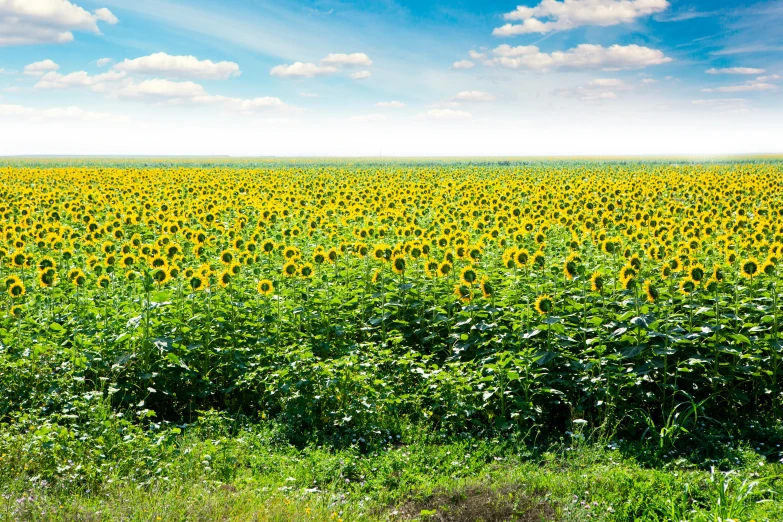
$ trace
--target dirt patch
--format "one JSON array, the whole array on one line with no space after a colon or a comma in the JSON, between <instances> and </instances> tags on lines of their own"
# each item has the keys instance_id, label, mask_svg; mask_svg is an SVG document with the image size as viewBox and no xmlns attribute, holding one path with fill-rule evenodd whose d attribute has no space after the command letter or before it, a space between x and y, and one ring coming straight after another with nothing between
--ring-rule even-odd
<instances>
[{"instance_id":1,"label":"dirt patch","mask_svg":"<svg viewBox=\"0 0 783 522\"><path fill-rule=\"evenodd\" d=\"M526 491L521 485L507 485L496 488L486 485L475 485L457 490L436 492L424 499L407 502L392 512L391 520L417 520L435 522L546 522L557 520L556 512L552 505L544 499L544 493Z\"/></svg>"}]
</instances>

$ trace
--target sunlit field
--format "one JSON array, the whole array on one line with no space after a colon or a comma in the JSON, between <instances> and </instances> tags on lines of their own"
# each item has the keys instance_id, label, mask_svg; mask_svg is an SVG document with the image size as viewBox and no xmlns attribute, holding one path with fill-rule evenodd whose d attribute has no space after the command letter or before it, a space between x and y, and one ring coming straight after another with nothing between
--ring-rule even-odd
<instances>
[{"instance_id":1,"label":"sunlit field","mask_svg":"<svg viewBox=\"0 0 783 522\"><path fill-rule=\"evenodd\" d=\"M81 160L12 162L0 167L0 269L4 286L0 334L0 519L105 519L248 520L401 519L472 520L470 498L481 487L484 514L498 508L497 520L781 520L783 371L781 286L783 270L783 164L773 159L716 162L616 161L256 161ZM460 490L467 501L438 501ZM198 509L183 499L199 497Z\"/></svg>"}]
</instances>

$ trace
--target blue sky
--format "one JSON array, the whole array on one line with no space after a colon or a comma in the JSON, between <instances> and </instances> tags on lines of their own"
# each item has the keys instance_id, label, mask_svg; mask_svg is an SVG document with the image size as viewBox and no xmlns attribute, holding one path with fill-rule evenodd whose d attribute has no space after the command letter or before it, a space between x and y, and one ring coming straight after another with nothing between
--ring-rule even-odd
<instances>
[{"instance_id":1,"label":"blue sky","mask_svg":"<svg viewBox=\"0 0 783 522\"><path fill-rule=\"evenodd\" d=\"M525 155L783 152L783 78L783 1L549 0L418 2L411 1L117 0L0 0L0 154L440 155Z\"/></svg>"}]
</instances>

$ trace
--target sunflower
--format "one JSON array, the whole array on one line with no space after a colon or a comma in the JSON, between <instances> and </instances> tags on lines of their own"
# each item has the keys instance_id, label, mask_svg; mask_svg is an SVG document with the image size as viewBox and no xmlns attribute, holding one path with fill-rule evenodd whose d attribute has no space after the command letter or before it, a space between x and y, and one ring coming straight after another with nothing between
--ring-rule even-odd
<instances>
[{"instance_id":1,"label":"sunflower","mask_svg":"<svg viewBox=\"0 0 783 522\"><path fill-rule=\"evenodd\" d=\"M693 293L696 289L697 285L693 279L689 277L685 277L680 281L679 288L680 293L684 295L689 295Z\"/></svg>"},{"instance_id":2,"label":"sunflower","mask_svg":"<svg viewBox=\"0 0 783 522\"><path fill-rule=\"evenodd\" d=\"M716 281L721 282L724 280L724 273L722 268L720 265L716 265L713 270L712 276Z\"/></svg>"},{"instance_id":3,"label":"sunflower","mask_svg":"<svg viewBox=\"0 0 783 522\"><path fill-rule=\"evenodd\" d=\"M151 274L152 278L159 286L164 284L168 281L169 277L168 272L166 268L155 268Z\"/></svg>"},{"instance_id":4,"label":"sunflower","mask_svg":"<svg viewBox=\"0 0 783 522\"><path fill-rule=\"evenodd\" d=\"M374 270L371 280L373 284L375 284L381 281L382 274L382 270L379 268Z\"/></svg>"},{"instance_id":5,"label":"sunflower","mask_svg":"<svg viewBox=\"0 0 783 522\"><path fill-rule=\"evenodd\" d=\"M224 269L218 276L218 285L223 288L229 286L232 280L233 275L229 269Z\"/></svg>"},{"instance_id":6,"label":"sunflower","mask_svg":"<svg viewBox=\"0 0 783 522\"><path fill-rule=\"evenodd\" d=\"M109 287L110 283L110 279L107 275L103 275L99 277L98 278L96 282L97 287L101 289L106 289Z\"/></svg>"},{"instance_id":7,"label":"sunflower","mask_svg":"<svg viewBox=\"0 0 783 522\"><path fill-rule=\"evenodd\" d=\"M319 249L315 251L314 251L312 255L312 259L315 264L319 265L325 262L326 258L326 256L323 250Z\"/></svg>"},{"instance_id":8,"label":"sunflower","mask_svg":"<svg viewBox=\"0 0 783 522\"><path fill-rule=\"evenodd\" d=\"M549 296L544 294L537 297L534 303L534 308L536 312L542 315L546 315L550 313L553 309L554 305L552 298Z\"/></svg>"},{"instance_id":9,"label":"sunflower","mask_svg":"<svg viewBox=\"0 0 783 522\"><path fill-rule=\"evenodd\" d=\"M494 289L488 277L487 276L483 276L479 284L483 297L488 299L494 296Z\"/></svg>"},{"instance_id":10,"label":"sunflower","mask_svg":"<svg viewBox=\"0 0 783 522\"><path fill-rule=\"evenodd\" d=\"M298 248L293 246L289 246L284 248L283 253L284 257L289 260L294 260L300 258L301 254Z\"/></svg>"},{"instance_id":11,"label":"sunflower","mask_svg":"<svg viewBox=\"0 0 783 522\"><path fill-rule=\"evenodd\" d=\"M566 259L564 264L563 271L564 274L567 279L573 279L578 274L580 267L581 259L579 255L574 252L572 252Z\"/></svg>"},{"instance_id":12,"label":"sunflower","mask_svg":"<svg viewBox=\"0 0 783 522\"><path fill-rule=\"evenodd\" d=\"M461 302L465 303L469 303L473 297L472 287L459 283L454 286L454 293Z\"/></svg>"},{"instance_id":13,"label":"sunflower","mask_svg":"<svg viewBox=\"0 0 783 522\"><path fill-rule=\"evenodd\" d=\"M257 289L260 295L271 295L274 291L274 286L272 281L268 279L263 279L258 282Z\"/></svg>"},{"instance_id":14,"label":"sunflower","mask_svg":"<svg viewBox=\"0 0 783 522\"><path fill-rule=\"evenodd\" d=\"M545 255L541 250L537 250L532 256L532 265L536 268L543 269L545 265Z\"/></svg>"},{"instance_id":15,"label":"sunflower","mask_svg":"<svg viewBox=\"0 0 783 522\"><path fill-rule=\"evenodd\" d=\"M298 274L300 277L305 278L310 278L313 274L313 265L309 263L305 263L299 267Z\"/></svg>"},{"instance_id":16,"label":"sunflower","mask_svg":"<svg viewBox=\"0 0 783 522\"><path fill-rule=\"evenodd\" d=\"M676 272L680 270L681 266L680 260L677 258L673 258L669 261L669 265L672 271Z\"/></svg>"},{"instance_id":17,"label":"sunflower","mask_svg":"<svg viewBox=\"0 0 783 522\"><path fill-rule=\"evenodd\" d=\"M629 290L633 289L636 285L637 283L636 279L635 274L622 279L621 280L621 284L623 289L625 290Z\"/></svg>"},{"instance_id":18,"label":"sunflower","mask_svg":"<svg viewBox=\"0 0 783 522\"><path fill-rule=\"evenodd\" d=\"M653 286L650 280L646 280L643 286L644 291L646 295L646 298L649 303L656 303L659 298L659 292L655 286Z\"/></svg>"},{"instance_id":19,"label":"sunflower","mask_svg":"<svg viewBox=\"0 0 783 522\"><path fill-rule=\"evenodd\" d=\"M704 285L705 290L710 293L714 294L718 292L720 283L714 276L709 278Z\"/></svg>"},{"instance_id":20,"label":"sunflower","mask_svg":"<svg viewBox=\"0 0 783 522\"><path fill-rule=\"evenodd\" d=\"M267 254L271 254L275 249L276 245L274 241L270 239L266 239L262 242L261 249L262 251Z\"/></svg>"},{"instance_id":21,"label":"sunflower","mask_svg":"<svg viewBox=\"0 0 783 522\"><path fill-rule=\"evenodd\" d=\"M189 284L191 288L195 291L201 291L205 289L207 283L207 279L200 274L196 273L190 278Z\"/></svg>"},{"instance_id":22,"label":"sunflower","mask_svg":"<svg viewBox=\"0 0 783 522\"><path fill-rule=\"evenodd\" d=\"M404 255L399 253L393 257L391 261L392 269L396 274L403 274L406 268L406 261Z\"/></svg>"},{"instance_id":23,"label":"sunflower","mask_svg":"<svg viewBox=\"0 0 783 522\"><path fill-rule=\"evenodd\" d=\"M56 263L52 257L48 256L44 256L39 260L38 265L38 270L44 270L50 268L57 269Z\"/></svg>"},{"instance_id":24,"label":"sunflower","mask_svg":"<svg viewBox=\"0 0 783 522\"><path fill-rule=\"evenodd\" d=\"M283 275L286 277L292 277L296 275L298 270L297 271L297 266L294 261L290 261L285 263L283 267Z\"/></svg>"},{"instance_id":25,"label":"sunflower","mask_svg":"<svg viewBox=\"0 0 783 522\"><path fill-rule=\"evenodd\" d=\"M42 270L39 270L38 277L39 284L43 287L52 287L56 284L57 280L57 272L53 267L49 267Z\"/></svg>"},{"instance_id":26,"label":"sunflower","mask_svg":"<svg viewBox=\"0 0 783 522\"><path fill-rule=\"evenodd\" d=\"M220 255L220 261L223 265L227 266L234 262L235 260L235 256L232 250L224 250Z\"/></svg>"},{"instance_id":27,"label":"sunflower","mask_svg":"<svg viewBox=\"0 0 783 522\"><path fill-rule=\"evenodd\" d=\"M477 274L472 266L467 266L461 270L460 279L463 284L469 286L475 283L477 279Z\"/></svg>"},{"instance_id":28,"label":"sunflower","mask_svg":"<svg viewBox=\"0 0 783 522\"><path fill-rule=\"evenodd\" d=\"M621 269L619 273L618 278L622 281L627 280L625 279L633 278L637 273L633 266L629 264L625 264Z\"/></svg>"},{"instance_id":29,"label":"sunflower","mask_svg":"<svg viewBox=\"0 0 783 522\"><path fill-rule=\"evenodd\" d=\"M438 274L439 263L435 260L431 259L425 262L425 272L428 277L433 278L437 276Z\"/></svg>"},{"instance_id":30,"label":"sunflower","mask_svg":"<svg viewBox=\"0 0 783 522\"><path fill-rule=\"evenodd\" d=\"M25 295L26 290L23 283L20 279L19 281L14 282L9 286L7 288L7 292L10 297L14 299L20 298Z\"/></svg>"},{"instance_id":31,"label":"sunflower","mask_svg":"<svg viewBox=\"0 0 783 522\"><path fill-rule=\"evenodd\" d=\"M86 281L86 277L82 269L78 268L72 268L68 274L68 278L74 285L79 286L83 286Z\"/></svg>"},{"instance_id":32,"label":"sunflower","mask_svg":"<svg viewBox=\"0 0 783 522\"><path fill-rule=\"evenodd\" d=\"M760 266L758 261L754 258L750 258L742 262L741 269L741 276L748 278L752 278L758 276L760 272Z\"/></svg>"},{"instance_id":33,"label":"sunflower","mask_svg":"<svg viewBox=\"0 0 783 522\"><path fill-rule=\"evenodd\" d=\"M775 274L775 270L776 266L774 261L771 260L773 259L768 258L762 266L760 271L769 276L774 276Z\"/></svg>"},{"instance_id":34,"label":"sunflower","mask_svg":"<svg viewBox=\"0 0 783 522\"><path fill-rule=\"evenodd\" d=\"M14 305L9 309L9 314L13 317L19 318L20 317L24 314L25 308L21 305Z\"/></svg>"},{"instance_id":35,"label":"sunflower","mask_svg":"<svg viewBox=\"0 0 783 522\"><path fill-rule=\"evenodd\" d=\"M688 269L688 273L689 277L698 283L701 282L705 275L705 270L704 266L699 263L693 263Z\"/></svg>"},{"instance_id":36,"label":"sunflower","mask_svg":"<svg viewBox=\"0 0 783 522\"><path fill-rule=\"evenodd\" d=\"M591 284L591 291L598 293L602 291L604 284L604 279L600 271L595 271L591 276L590 280Z\"/></svg>"},{"instance_id":37,"label":"sunflower","mask_svg":"<svg viewBox=\"0 0 783 522\"><path fill-rule=\"evenodd\" d=\"M447 276L452 270L453 266L450 262L446 261L444 261L439 265L438 270L438 274L441 276Z\"/></svg>"}]
</instances>

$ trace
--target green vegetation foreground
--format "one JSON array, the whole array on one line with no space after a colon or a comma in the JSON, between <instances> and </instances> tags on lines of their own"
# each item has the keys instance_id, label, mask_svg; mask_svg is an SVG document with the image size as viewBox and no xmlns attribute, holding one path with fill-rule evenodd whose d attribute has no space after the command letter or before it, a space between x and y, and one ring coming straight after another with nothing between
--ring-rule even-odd
<instances>
[{"instance_id":1,"label":"green vegetation foreground","mask_svg":"<svg viewBox=\"0 0 783 522\"><path fill-rule=\"evenodd\" d=\"M0 167L0 260L5 289L0 336L0 486L8 519L325 519L402 518L518 520L775 520L783 518L779 494L783 451L779 263L783 250L783 178L779 162L671 166L663 163L414 164L70 163L47 162Z\"/></svg>"}]
</instances>

